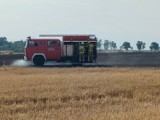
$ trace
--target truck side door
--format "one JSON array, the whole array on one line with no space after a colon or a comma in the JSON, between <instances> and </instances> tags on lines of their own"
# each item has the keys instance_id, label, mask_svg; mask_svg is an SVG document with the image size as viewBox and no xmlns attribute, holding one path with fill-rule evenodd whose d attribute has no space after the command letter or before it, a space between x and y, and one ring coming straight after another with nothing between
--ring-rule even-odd
<instances>
[{"instance_id":1,"label":"truck side door","mask_svg":"<svg viewBox=\"0 0 160 120\"><path fill-rule=\"evenodd\" d=\"M60 60L61 58L61 48L60 41L58 40L48 40L47 53L47 59L50 60Z\"/></svg>"},{"instance_id":2,"label":"truck side door","mask_svg":"<svg viewBox=\"0 0 160 120\"><path fill-rule=\"evenodd\" d=\"M39 50L38 46L37 41L33 40L29 40L28 42L27 40L27 46L25 48L25 53L28 60L31 60L33 55L34 55L34 54L39 52Z\"/></svg>"}]
</instances>

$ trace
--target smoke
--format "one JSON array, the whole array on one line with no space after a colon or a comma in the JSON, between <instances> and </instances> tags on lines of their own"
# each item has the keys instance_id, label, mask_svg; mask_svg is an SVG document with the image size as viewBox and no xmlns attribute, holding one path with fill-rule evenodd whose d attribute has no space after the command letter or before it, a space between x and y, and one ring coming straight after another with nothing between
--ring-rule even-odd
<instances>
[{"instance_id":1,"label":"smoke","mask_svg":"<svg viewBox=\"0 0 160 120\"><path fill-rule=\"evenodd\" d=\"M11 66L23 67L31 65L31 63L26 61L22 59L20 60L16 60L12 62Z\"/></svg>"}]
</instances>

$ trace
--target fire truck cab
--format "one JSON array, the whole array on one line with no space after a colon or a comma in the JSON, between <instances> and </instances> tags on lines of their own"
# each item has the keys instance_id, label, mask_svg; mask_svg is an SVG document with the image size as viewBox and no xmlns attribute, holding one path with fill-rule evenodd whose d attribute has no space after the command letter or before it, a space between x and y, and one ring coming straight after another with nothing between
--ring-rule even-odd
<instances>
[{"instance_id":1,"label":"fire truck cab","mask_svg":"<svg viewBox=\"0 0 160 120\"><path fill-rule=\"evenodd\" d=\"M25 52L24 60L31 61L33 62L35 66L39 66L44 65L44 63L48 61L67 62L71 62L72 64L76 64L91 63L96 62L97 54L96 48L97 44L97 40L95 36L96 35L40 35L40 38L34 38L28 37L26 41ZM80 45L82 45L84 49L84 52L82 57L85 59L81 60L80 59ZM89 45L91 45L94 47L90 48L89 49Z\"/></svg>"}]
</instances>

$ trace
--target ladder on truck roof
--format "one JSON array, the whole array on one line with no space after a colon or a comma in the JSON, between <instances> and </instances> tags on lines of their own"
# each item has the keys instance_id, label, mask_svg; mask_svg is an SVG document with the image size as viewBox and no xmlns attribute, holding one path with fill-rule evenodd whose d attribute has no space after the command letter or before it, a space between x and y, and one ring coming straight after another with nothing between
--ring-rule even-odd
<instances>
[{"instance_id":1,"label":"ladder on truck roof","mask_svg":"<svg viewBox=\"0 0 160 120\"><path fill-rule=\"evenodd\" d=\"M91 34L42 34L38 36L44 38L45 37L49 37L60 38L61 40L62 42L62 40L66 42L69 41L81 41L79 42L91 40L95 42L96 42L97 39L95 35Z\"/></svg>"},{"instance_id":2,"label":"ladder on truck roof","mask_svg":"<svg viewBox=\"0 0 160 120\"><path fill-rule=\"evenodd\" d=\"M82 36L95 37L95 35L93 34L40 34L39 37L59 37L70 36L74 36L74 37L78 36Z\"/></svg>"}]
</instances>

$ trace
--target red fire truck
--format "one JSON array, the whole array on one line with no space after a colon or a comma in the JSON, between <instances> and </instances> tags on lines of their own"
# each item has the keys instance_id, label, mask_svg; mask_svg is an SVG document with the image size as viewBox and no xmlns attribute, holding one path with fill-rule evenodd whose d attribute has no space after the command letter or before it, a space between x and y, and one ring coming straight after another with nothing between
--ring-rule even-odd
<instances>
[{"instance_id":1,"label":"red fire truck","mask_svg":"<svg viewBox=\"0 0 160 120\"><path fill-rule=\"evenodd\" d=\"M45 62L49 61L66 62L70 62L73 64L93 63L96 62L97 54L96 45L97 47L97 39L95 35L40 35L40 37L38 38L34 38L28 37L26 43L25 50L25 54L24 59L28 61L32 61L33 62L35 66L39 66L44 65ZM82 57L82 59L79 58Z\"/></svg>"}]
</instances>

